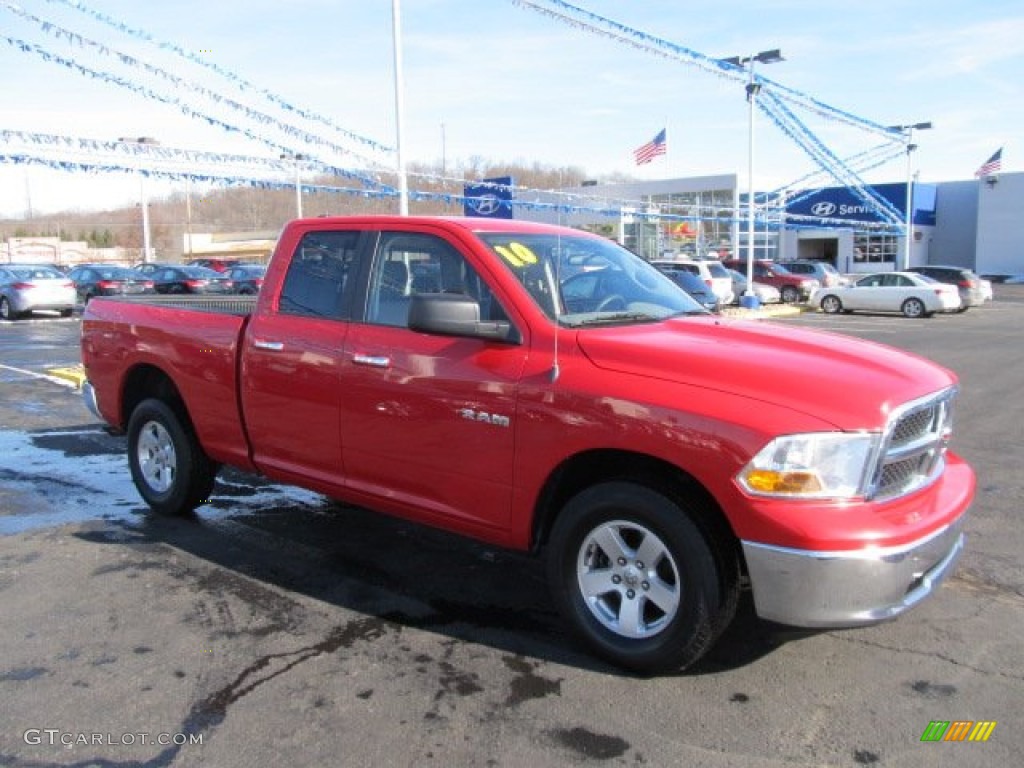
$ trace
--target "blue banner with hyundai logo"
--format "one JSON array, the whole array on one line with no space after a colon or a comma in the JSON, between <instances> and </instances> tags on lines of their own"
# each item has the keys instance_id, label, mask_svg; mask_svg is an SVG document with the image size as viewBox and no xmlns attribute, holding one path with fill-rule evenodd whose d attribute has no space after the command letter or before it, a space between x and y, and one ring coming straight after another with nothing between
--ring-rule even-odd
<instances>
[{"instance_id":1,"label":"blue banner with hyundai logo","mask_svg":"<svg viewBox=\"0 0 1024 768\"><path fill-rule=\"evenodd\" d=\"M831 220L827 224L834 227L838 221L878 223L883 222L874 206L870 206L846 187L822 188L794 203L787 203L786 214ZM935 226L936 185L915 183L913 187L913 225ZM871 186L872 190L888 202L905 218L907 187L905 183L892 183Z\"/></svg>"},{"instance_id":2,"label":"blue banner with hyundai logo","mask_svg":"<svg viewBox=\"0 0 1024 768\"><path fill-rule=\"evenodd\" d=\"M509 219L513 218L511 202L513 198L513 176L486 179L474 184L465 184L464 189L464 215L468 217L479 217Z\"/></svg>"}]
</instances>

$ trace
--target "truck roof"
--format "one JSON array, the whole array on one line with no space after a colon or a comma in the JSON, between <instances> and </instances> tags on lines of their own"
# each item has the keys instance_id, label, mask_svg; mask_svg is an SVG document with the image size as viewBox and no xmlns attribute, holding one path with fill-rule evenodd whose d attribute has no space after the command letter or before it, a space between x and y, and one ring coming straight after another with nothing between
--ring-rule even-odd
<instances>
[{"instance_id":1,"label":"truck roof","mask_svg":"<svg viewBox=\"0 0 1024 768\"><path fill-rule=\"evenodd\" d=\"M447 225L474 232L559 233L599 237L583 230L574 229L569 227L523 220L456 216L410 216L388 215L361 215L355 216L320 217L308 220L328 225L351 225L365 222L379 228L386 225L416 224Z\"/></svg>"}]
</instances>

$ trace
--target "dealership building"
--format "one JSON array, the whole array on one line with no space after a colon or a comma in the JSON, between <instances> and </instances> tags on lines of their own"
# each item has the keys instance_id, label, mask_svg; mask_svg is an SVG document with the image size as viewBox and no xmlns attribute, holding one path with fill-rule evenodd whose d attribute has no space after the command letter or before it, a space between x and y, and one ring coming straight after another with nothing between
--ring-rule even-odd
<instances>
[{"instance_id":1,"label":"dealership building","mask_svg":"<svg viewBox=\"0 0 1024 768\"><path fill-rule=\"evenodd\" d=\"M753 230L754 257L778 260L821 259L850 275L928 264L947 264L968 267L983 275L1024 275L1024 248L1020 246L1018 221L1024 209L1024 173L1002 173L975 180L911 184L912 222L909 249L905 238L908 189L906 182L872 185L871 189L891 213L888 222L882 212L846 187L828 187L781 195L757 195L758 213ZM736 174L721 175L566 188L553 195L536 195L533 202L518 200L507 208L518 218L552 222L604 232L646 258L685 255L746 256L748 239L746 193L740 191Z\"/></svg>"}]
</instances>

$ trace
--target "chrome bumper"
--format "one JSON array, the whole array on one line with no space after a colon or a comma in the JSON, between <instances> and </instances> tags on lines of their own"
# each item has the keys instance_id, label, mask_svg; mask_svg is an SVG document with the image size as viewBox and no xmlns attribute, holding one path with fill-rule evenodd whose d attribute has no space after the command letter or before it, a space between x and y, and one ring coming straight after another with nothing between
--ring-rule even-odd
<instances>
[{"instance_id":1,"label":"chrome bumper","mask_svg":"<svg viewBox=\"0 0 1024 768\"><path fill-rule=\"evenodd\" d=\"M82 386L82 395L84 403L90 412L100 420L105 422L104 418L100 413L94 389L90 383L86 379Z\"/></svg>"},{"instance_id":2,"label":"chrome bumper","mask_svg":"<svg viewBox=\"0 0 1024 768\"><path fill-rule=\"evenodd\" d=\"M953 570L965 543L962 518L926 538L901 547L835 552L820 552L792 549L744 541L742 545L751 579L756 612L763 619L800 627L852 627L872 624L894 618L910 609L934 591Z\"/></svg>"}]
</instances>

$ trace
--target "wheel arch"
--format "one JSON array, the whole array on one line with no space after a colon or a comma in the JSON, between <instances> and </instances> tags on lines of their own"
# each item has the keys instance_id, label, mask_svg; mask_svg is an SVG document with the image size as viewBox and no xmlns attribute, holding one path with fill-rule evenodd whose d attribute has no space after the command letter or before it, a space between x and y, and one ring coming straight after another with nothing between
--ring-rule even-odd
<instances>
[{"instance_id":1,"label":"wheel arch","mask_svg":"<svg viewBox=\"0 0 1024 768\"><path fill-rule=\"evenodd\" d=\"M168 404L182 418L192 426L183 398L173 380L165 371L153 364L138 364L128 371L124 379L121 394L120 420L126 427L132 413L140 402L148 398L156 398Z\"/></svg>"},{"instance_id":2,"label":"wheel arch","mask_svg":"<svg viewBox=\"0 0 1024 768\"><path fill-rule=\"evenodd\" d=\"M535 510L531 540L531 551L538 552L544 548L560 511L571 498L586 488L599 483L613 481L633 482L654 489L681 505L688 500L697 500L700 513L691 516L707 538L735 552L741 560L742 554L739 542L719 504L709 491L693 476L678 466L649 455L619 450L591 450L568 458L550 474L539 495Z\"/></svg>"}]
</instances>

